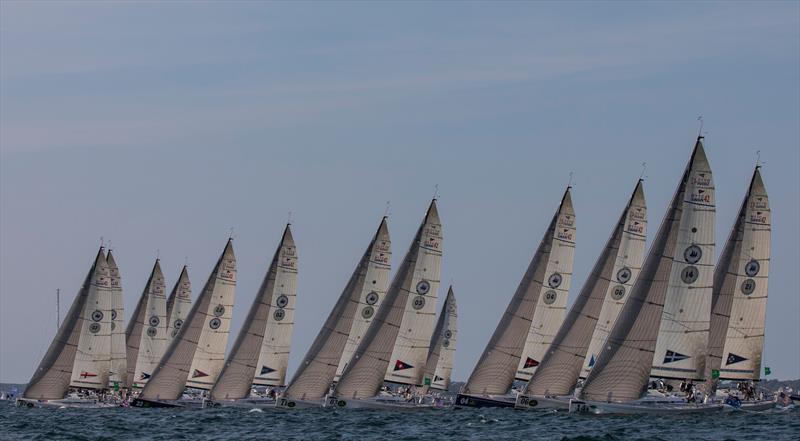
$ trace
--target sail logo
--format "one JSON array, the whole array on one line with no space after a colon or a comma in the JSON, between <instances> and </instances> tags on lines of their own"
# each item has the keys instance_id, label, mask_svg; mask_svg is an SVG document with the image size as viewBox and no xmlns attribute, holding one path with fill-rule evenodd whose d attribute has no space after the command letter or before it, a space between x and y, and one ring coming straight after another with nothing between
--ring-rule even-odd
<instances>
[{"instance_id":1,"label":"sail logo","mask_svg":"<svg viewBox=\"0 0 800 441\"><path fill-rule=\"evenodd\" d=\"M144 372L142 372L139 379L142 380L148 380L151 376L152 375Z\"/></svg>"},{"instance_id":2,"label":"sail logo","mask_svg":"<svg viewBox=\"0 0 800 441\"><path fill-rule=\"evenodd\" d=\"M205 377L209 376L208 375L208 374L204 372L199 370L200 369L195 369L192 374L192 378Z\"/></svg>"},{"instance_id":3,"label":"sail logo","mask_svg":"<svg viewBox=\"0 0 800 441\"><path fill-rule=\"evenodd\" d=\"M755 200L751 201L750 206L751 209L756 210L766 210L768 209L768 205L767 201L762 198L758 198Z\"/></svg>"},{"instance_id":4,"label":"sail logo","mask_svg":"<svg viewBox=\"0 0 800 441\"><path fill-rule=\"evenodd\" d=\"M646 216L645 212L644 210L640 208L636 208L636 209L629 212L629 218L633 220L644 221Z\"/></svg>"},{"instance_id":5,"label":"sail logo","mask_svg":"<svg viewBox=\"0 0 800 441\"><path fill-rule=\"evenodd\" d=\"M559 219L559 225L563 226L570 227L574 226L574 217L573 217L569 215L566 215Z\"/></svg>"},{"instance_id":6,"label":"sail logo","mask_svg":"<svg viewBox=\"0 0 800 441\"><path fill-rule=\"evenodd\" d=\"M377 248L378 251L384 252L388 252L389 250L389 244L385 241L380 241L376 248Z\"/></svg>"},{"instance_id":7,"label":"sail logo","mask_svg":"<svg viewBox=\"0 0 800 441\"><path fill-rule=\"evenodd\" d=\"M667 350L663 361L664 364L680 361L690 358L692 358L690 356L682 354L669 350Z\"/></svg>"},{"instance_id":8,"label":"sail logo","mask_svg":"<svg viewBox=\"0 0 800 441\"><path fill-rule=\"evenodd\" d=\"M285 257L282 264L281 265L282 267L292 269L296 269L296 259L295 259L291 257Z\"/></svg>"},{"instance_id":9,"label":"sail logo","mask_svg":"<svg viewBox=\"0 0 800 441\"><path fill-rule=\"evenodd\" d=\"M690 201L700 203L711 203L711 194L703 189L697 189L697 193L690 194Z\"/></svg>"},{"instance_id":10,"label":"sail logo","mask_svg":"<svg viewBox=\"0 0 800 441\"><path fill-rule=\"evenodd\" d=\"M379 263L388 264L389 260L388 256L384 253L380 251L373 259L374 261Z\"/></svg>"},{"instance_id":11,"label":"sail logo","mask_svg":"<svg viewBox=\"0 0 800 441\"><path fill-rule=\"evenodd\" d=\"M428 236L424 243L424 247L435 249L439 249L440 245L440 241L435 237Z\"/></svg>"},{"instance_id":12,"label":"sail logo","mask_svg":"<svg viewBox=\"0 0 800 441\"><path fill-rule=\"evenodd\" d=\"M690 181L691 185L699 187L711 187L711 177L706 175L705 173L701 173L696 176L693 176Z\"/></svg>"},{"instance_id":13,"label":"sail logo","mask_svg":"<svg viewBox=\"0 0 800 441\"><path fill-rule=\"evenodd\" d=\"M564 229L559 231L557 235L557 238L563 240L569 241L573 241L574 239L574 234L572 230L565 228Z\"/></svg>"},{"instance_id":14,"label":"sail logo","mask_svg":"<svg viewBox=\"0 0 800 441\"><path fill-rule=\"evenodd\" d=\"M750 217L749 221L752 223L756 223L765 224L768 222L767 217L765 213L761 211L757 211L757 212L750 213Z\"/></svg>"},{"instance_id":15,"label":"sail logo","mask_svg":"<svg viewBox=\"0 0 800 441\"><path fill-rule=\"evenodd\" d=\"M441 236L441 229L439 225L431 225L424 229L424 234L428 236L434 236L438 237Z\"/></svg>"},{"instance_id":16,"label":"sail logo","mask_svg":"<svg viewBox=\"0 0 800 441\"><path fill-rule=\"evenodd\" d=\"M634 221L628 225L627 231L634 233L637 233L642 234L644 230L643 224L637 221Z\"/></svg>"},{"instance_id":17,"label":"sail logo","mask_svg":"<svg viewBox=\"0 0 800 441\"><path fill-rule=\"evenodd\" d=\"M397 371L402 370L413 368L413 366L398 359L395 364L393 370L393 371Z\"/></svg>"},{"instance_id":18,"label":"sail logo","mask_svg":"<svg viewBox=\"0 0 800 441\"><path fill-rule=\"evenodd\" d=\"M524 364L524 368L526 369L539 366L540 363L536 360L532 359L531 357L527 357L527 358Z\"/></svg>"},{"instance_id":19,"label":"sail logo","mask_svg":"<svg viewBox=\"0 0 800 441\"><path fill-rule=\"evenodd\" d=\"M596 355L592 354L590 360L588 364L589 369L590 368L594 366L596 361L595 356Z\"/></svg>"},{"instance_id":20,"label":"sail logo","mask_svg":"<svg viewBox=\"0 0 800 441\"><path fill-rule=\"evenodd\" d=\"M87 379L85 378L97 377L97 374L83 371L85 372L81 372L80 377L80 378Z\"/></svg>"},{"instance_id":21,"label":"sail logo","mask_svg":"<svg viewBox=\"0 0 800 441\"><path fill-rule=\"evenodd\" d=\"M729 365L737 363L748 360L747 358L731 353L730 352L726 360L726 365Z\"/></svg>"},{"instance_id":22,"label":"sail logo","mask_svg":"<svg viewBox=\"0 0 800 441\"><path fill-rule=\"evenodd\" d=\"M263 376L269 374L276 371L276 370L266 366L262 366L261 370L259 375Z\"/></svg>"}]
</instances>

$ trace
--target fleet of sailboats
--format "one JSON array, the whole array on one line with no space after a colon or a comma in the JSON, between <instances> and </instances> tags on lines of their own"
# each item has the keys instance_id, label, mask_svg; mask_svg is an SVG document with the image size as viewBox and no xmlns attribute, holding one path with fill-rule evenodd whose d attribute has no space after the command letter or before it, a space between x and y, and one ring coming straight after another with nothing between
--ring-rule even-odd
<instances>
[{"instance_id":1,"label":"fleet of sailboats","mask_svg":"<svg viewBox=\"0 0 800 441\"><path fill-rule=\"evenodd\" d=\"M756 392L755 385L761 378L771 241L771 211L758 164L719 259L715 262L716 191L702 136L698 137L663 220L645 256L648 218L642 178L635 186L575 301L567 313L576 239L576 216L572 201L572 186L568 186L515 292L470 377L453 400L449 401L457 333L457 305L452 285L436 317L443 245L442 224L434 197L405 255L390 280L392 250L387 217L383 217L292 379L286 382L296 307L298 256L291 225L287 225L235 342L227 353L238 269L232 239L228 240L197 299L192 304L190 279L185 264L168 296L159 259L155 262L126 328L120 271L112 251L101 246L71 307L17 405L30 407L53 406L216 407L221 406L274 407L287 410L311 407L346 408L504 407L523 409L555 409L600 414L714 412L730 408L765 410L775 406L775 399Z\"/></svg>"}]
</instances>

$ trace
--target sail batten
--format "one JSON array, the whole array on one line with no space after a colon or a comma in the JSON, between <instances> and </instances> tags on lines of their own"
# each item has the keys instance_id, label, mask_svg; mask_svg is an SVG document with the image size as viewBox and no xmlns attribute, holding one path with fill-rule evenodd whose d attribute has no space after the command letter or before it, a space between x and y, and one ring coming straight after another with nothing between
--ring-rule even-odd
<instances>
[{"instance_id":1,"label":"sail batten","mask_svg":"<svg viewBox=\"0 0 800 441\"><path fill-rule=\"evenodd\" d=\"M278 385L285 374L285 361L288 357L292 318L295 303L297 262L296 249L289 224L287 225L261 285L238 336L216 382L211 390L211 398L216 400L225 399L229 400L246 398L249 394L254 380L262 374L271 374L277 371ZM288 339L285 331L278 327L284 319L288 324ZM272 370L268 372L263 372L262 364ZM263 359L266 345L268 360ZM278 341L268 343L268 339ZM275 324L271 327L270 320Z\"/></svg>"},{"instance_id":2,"label":"sail batten","mask_svg":"<svg viewBox=\"0 0 800 441\"><path fill-rule=\"evenodd\" d=\"M637 275L643 261L646 229L646 208L642 184L639 180L591 273L538 368L526 386L525 393L533 395L569 395L578 379L585 360L591 360L587 352L593 340L593 335L601 334L599 318L603 317L603 326L611 327L616 319L613 309L618 312Z\"/></svg>"},{"instance_id":3,"label":"sail batten","mask_svg":"<svg viewBox=\"0 0 800 441\"><path fill-rule=\"evenodd\" d=\"M367 322L372 318L380 300L385 296L390 268L391 243L385 216L357 265L347 284L283 395L286 399L320 400L324 397L335 378L337 370L344 366L343 355L346 345L353 341L359 341L362 336L350 336L354 328L358 333L360 329L353 324L358 317Z\"/></svg>"}]
</instances>

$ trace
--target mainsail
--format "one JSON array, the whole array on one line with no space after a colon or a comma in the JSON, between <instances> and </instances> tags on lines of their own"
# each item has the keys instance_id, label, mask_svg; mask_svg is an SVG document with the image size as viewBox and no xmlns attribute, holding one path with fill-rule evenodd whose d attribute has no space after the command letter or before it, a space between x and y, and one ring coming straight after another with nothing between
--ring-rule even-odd
<instances>
[{"instance_id":1,"label":"mainsail","mask_svg":"<svg viewBox=\"0 0 800 441\"><path fill-rule=\"evenodd\" d=\"M184 322L191 307L191 285L188 274L187 266L185 264L182 269L179 277L167 299L167 315L168 319L167 328L168 345L174 339Z\"/></svg>"},{"instance_id":2,"label":"mainsail","mask_svg":"<svg viewBox=\"0 0 800 441\"><path fill-rule=\"evenodd\" d=\"M72 375L78 343L85 320L83 314L89 297L96 298L95 290L109 282L102 269L106 261L102 246L97 254L96 258L56 335L24 391L23 397L30 399L51 400L62 399L67 393Z\"/></svg>"},{"instance_id":3,"label":"mainsail","mask_svg":"<svg viewBox=\"0 0 800 441\"><path fill-rule=\"evenodd\" d=\"M420 373L420 381L424 359L417 365L412 365L392 356L405 314L407 304L411 302L422 311L427 311L433 304L426 297L430 294L435 295L435 288L438 283L441 252L441 224L434 198L431 203L424 219L417 232L403 261L394 277L383 302L372 323L342 375L334 392L336 396L343 398L364 399L377 395L386 375L387 368L396 369L400 373L413 369ZM421 345L426 349L423 357L427 356L428 339ZM407 354L417 356L418 350L409 350ZM406 338L416 337L407 333ZM422 326L424 320L419 320ZM415 294L411 295L413 289Z\"/></svg>"},{"instance_id":4,"label":"mainsail","mask_svg":"<svg viewBox=\"0 0 800 441\"><path fill-rule=\"evenodd\" d=\"M346 341L338 361L333 381L337 383L366 332L375 314L385 297L389 282L391 250L391 244L385 217L379 228L379 238L376 238L373 244L374 249L364 280L369 282L364 284L359 290L353 292L359 295L354 306L354 312L348 314L352 316L351 325L344 333ZM380 232L381 227L386 230L385 234Z\"/></svg>"},{"instance_id":5,"label":"mainsail","mask_svg":"<svg viewBox=\"0 0 800 441\"><path fill-rule=\"evenodd\" d=\"M333 381L352 327L355 315L371 319L376 305L385 293L390 267L390 239L385 216L379 227L323 326L283 395L287 399L321 400L326 394Z\"/></svg>"},{"instance_id":6,"label":"mainsail","mask_svg":"<svg viewBox=\"0 0 800 441\"><path fill-rule=\"evenodd\" d=\"M292 328L296 294L297 256L295 244L288 224L261 285L229 355L216 382L211 390L211 399L238 399L245 398L249 395L254 378L266 374L275 374L276 384L282 384L287 364ZM264 347L268 347L266 361L261 356L264 352Z\"/></svg>"},{"instance_id":7,"label":"mainsail","mask_svg":"<svg viewBox=\"0 0 800 441\"><path fill-rule=\"evenodd\" d=\"M456 347L457 321L457 305L452 286L450 286L432 337L428 354L423 382L424 389L431 388L442 390L448 390L451 380L451 374L453 366L453 358Z\"/></svg>"},{"instance_id":8,"label":"mainsail","mask_svg":"<svg viewBox=\"0 0 800 441\"><path fill-rule=\"evenodd\" d=\"M126 330L124 320L124 306L123 293L119 269L112 254L112 250L109 248L106 258L109 269L110 282L112 291L111 328L112 333L111 348L111 371L109 377L109 386L112 387L126 386L127 369L126 340L125 334Z\"/></svg>"},{"instance_id":9,"label":"mainsail","mask_svg":"<svg viewBox=\"0 0 800 441\"><path fill-rule=\"evenodd\" d=\"M715 370L720 379L737 380L759 380L764 342L771 236L771 215L767 193L758 167L756 167L748 190L718 264L715 270L707 374L707 379L713 381Z\"/></svg>"},{"instance_id":10,"label":"mainsail","mask_svg":"<svg viewBox=\"0 0 800 441\"><path fill-rule=\"evenodd\" d=\"M709 205L713 203L709 166L702 144L702 137L698 137L694 150L631 292L594 366L586 379L581 395L585 399L601 401L628 401L640 398L646 391L649 380L666 297L675 295L674 291L708 284L700 272L711 272L706 263L713 258L713 245L710 250L708 243L713 243L713 226L707 222ZM711 230L711 235L700 229Z\"/></svg>"},{"instance_id":11,"label":"mainsail","mask_svg":"<svg viewBox=\"0 0 800 441\"><path fill-rule=\"evenodd\" d=\"M555 273L547 273L555 239L560 233L561 225L565 222L566 234L572 233L574 239L574 218L569 187L568 187L520 283L505 312L472 373L464 387L462 392L466 394L478 394L491 395L506 394L511 387L528 337L533 317L540 299L542 291L550 291L544 285L545 279L557 288L564 282L563 276ZM566 297L566 293L560 294L556 291L546 300L554 305L559 296Z\"/></svg>"},{"instance_id":12,"label":"mainsail","mask_svg":"<svg viewBox=\"0 0 800 441\"><path fill-rule=\"evenodd\" d=\"M526 387L525 393L532 395L568 395L577 382L585 359L594 359L594 355L586 356L594 335L600 334L597 328L603 325L603 330L611 327L641 267L644 253L646 229L646 205L641 180L639 180L592 271L537 370ZM598 317L604 320L601 324Z\"/></svg>"},{"instance_id":13,"label":"mainsail","mask_svg":"<svg viewBox=\"0 0 800 441\"><path fill-rule=\"evenodd\" d=\"M157 258L144 289L136 306L126 332L128 366L127 377L127 384L135 388L141 388L146 384L157 366L159 361L164 353L167 344L165 283L159 260Z\"/></svg>"},{"instance_id":14,"label":"mainsail","mask_svg":"<svg viewBox=\"0 0 800 441\"><path fill-rule=\"evenodd\" d=\"M230 322L231 306L234 298L236 278L236 263L231 240L229 239L197 300L192 307L178 333L169 346L139 397L146 400L178 400L187 385L187 376L193 375L198 379L215 378L224 360L220 358L219 353L224 354ZM202 356L198 357L200 344L204 349ZM212 371L206 365L217 369ZM203 367L209 371L201 371ZM196 387L197 382L191 384Z\"/></svg>"},{"instance_id":15,"label":"mainsail","mask_svg":"<svg viewBox=\"0 0 800 441\"><path fill-rule=\"evenodd\" d=\"M82 318L82 324L73 366L70 387L96 389L105 389L108 385L109 373L111 369L111 323L112 295L109 269L105 256L99 256L95 264L97 274L88 293L84 307L81 312Z\"/></svg>"}]
</instances>

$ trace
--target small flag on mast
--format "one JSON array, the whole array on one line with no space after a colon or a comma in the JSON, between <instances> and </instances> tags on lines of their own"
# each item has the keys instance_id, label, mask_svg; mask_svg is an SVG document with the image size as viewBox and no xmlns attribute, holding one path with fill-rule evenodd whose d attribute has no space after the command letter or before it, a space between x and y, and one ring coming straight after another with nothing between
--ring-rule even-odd
<instances>
[{"instance_id":1,"label":"small flag on mast","mask_svg":"<svg viewBox=\"0 0 800 441\"><path fill-rule=\"evenodd\" d=\"M766 367L764 368L765 374L766 375L764 376L772 374L771 373L771 369L770 367Z\"/></svg>"},{"instance_id":2,"label":"small flag on mast","mask_svg":"<svg viewBox=\"0 0 800 441\"><path fill-rule=\"evenodd\" d=\"M720 371L716 369L713 369L711 373L712 379L718 379L720 376Z\"/></svg>"}]
</instances>

